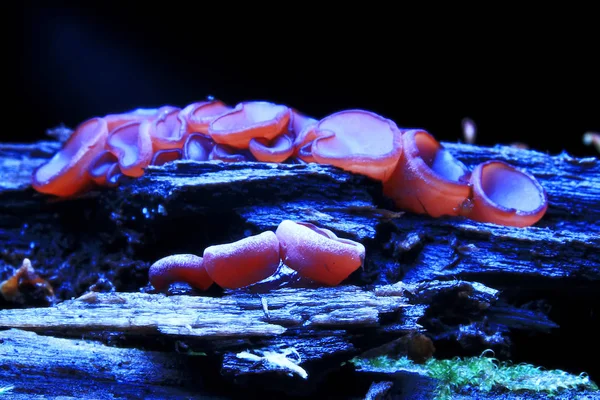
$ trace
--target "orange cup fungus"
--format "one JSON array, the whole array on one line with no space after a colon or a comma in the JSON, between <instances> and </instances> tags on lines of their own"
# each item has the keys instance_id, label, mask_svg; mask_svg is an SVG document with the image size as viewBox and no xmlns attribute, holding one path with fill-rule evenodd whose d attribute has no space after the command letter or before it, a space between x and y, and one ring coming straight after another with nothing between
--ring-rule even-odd
<instances>
[{"instance_id":1,"label":"orange cup fungus","mask_svg":"<svg viewBox=\"0 0 600 400\"><path fill-rule=\"evenodd\" d=\"M241 149L247 149L249 145L250 140L254 138L260 138L271 140L287 131L290 120L291 111L288 107L267 102L259 101L239 103L233 110L214 119L210 124L208 129L208 133L216 143L224 144Z\"/></svg>"},{"instance_id":2,"label":"orange cup fungus","mask_svg":"<svg viewBox=\"0 0 600 400\"><path fill-rule=\"evenodd\" d=\"M263 101L248 101L232 107L213 99L190 104L182 109L170 106L153 109L140 109L88 120L80 125L58 153L33 173L32 187L39 192L59 196L71 196L82 192L94 184L101 186L116 186L123 176L140 177L149 165L158 165L177 160L237 162L256 161L280 163L290 161L331 165L353 173L361 174L382 182L385 195L393 200L398 208L435 217L460 215L474 220L512 226L529 226L538 222L547 210L547 196L534 176L517 170L502 162L483 163L471 172L426 131L416 129L401 131L393 121L366 110L348 110L337 112L319 120L305 115L290 107Z\"/></svg>"},{"instance_id":3,"label":"orange cup fungus","mask_svg":"<svg viewBox=\"0 0 600 400\"><path fill-rule=\"evenodd\" d=\"M463 215L476 221L493 223L501 225L520 227L531 226L541 219L547 208L547 196L545 191L533 176L517 169L506 163L499 161L488 161L477 166L472 173L470 180L473 191L470 208L464 208Z\"/></svg>"},{"instance_id":4,"label":"orange cup fungus","mask_svg":"<svg viewBox=\"0 0 600 400\"><path fill-rule=\"evenodd\" d=\"M284 220L279 225L276 231L277 238L279 239L281 258L286 265L303 276L320 283L333 286L339 284L353 272L363 265L366 250L362 244L349 240L339 238L332 232L309 223L296 222L289 220Z\"/></svg>"},{"instance_id":5,"label":"orange cup fungus","mask_svg":"<svg viewBox=\"0 0 600 400\"><path fill-rule=\"evenodd\" d=\"M294 152L294 145L291 135L284 133L271 140L263 138L254 138L249 141L249 149L252 155L259 161L280 163L288 159Z\"/></svg>"},{"instance_id":6,"label":"orange cup fungus","mask_svg":"<svg viewBox=\"0 0 600 400\"><path fill-rule=\"evenodd\" d=\"M467 168L461 163L454 159L450 153L446 150L428 133L422 130L409 130L402 135L403 153L398 164L388 180L384 181L384 194L394 200L397 207L411 212L426 214L435 217L446 215L458 215L462 204L470 195L470 187L464 177L468 174Z\"/></svg>"},{"instance_id":7,"label":"orange cup fungus","mask_svg":"<svg viewBox=\"0 0 600 400\"><path fill-rule=\"evenodd\" d=\"M154 263L149 269L149 280L153 287L160 291L167 289L170 283L185 282L200 290L206 290L213 282L224 288L235 289L246 287L264 280L275 273L282 262L303 277L325 285L338 285L362 265L365 257L365 249L362 244L346 239L339 238L331 231L308 223L285 220L279 224L276 232L268 231L230 243L210 246L205 249L202 257L186 254L179 254L162 258Z\"/></svg>"},{"instance_id":8,"label":"orange cup fungus","mask_svg":"<svg viewBox=\"0 0 600 400\"><path fill-rule=\"evenodd\" d=\"M187 125L181 114L181 110L178 108L174 108L165 112L164 112L152 119L149 127L149 131L152 145L154 151L169 149L177 149L182 147L187 137Z\"/></svg>"},{"instance_id":9,"label":"orange cup fungus","mask_svg":"<svg viewBox=\"0 0 600 400\"><path fill-rule=\"evenodd\" d=\"M399 160L402 150L401 132L393 121L384 118L374 113L362 110L348 110L333 114L306 128L302 134L304 143L298 143L302 147L306 146L308 141L312 141L311 152L312 158L305 159L305 161L313 160L318 163L333 165L348 171L368 176L374 179L382 181L386 180L391 174Z\"/></svg>"},{"instance_id":10,"label":"orange cup fungus","mask_svg":"<svg viewBox=\"0 0 600 400\"><path fill-rule=\"evenodd\" d=\"M110 177L110 173L115 167L118 168L118 158L111 152L106 150L102 150L94 159L91 163L88 169L89 175L91 178L97 185L104 186L108 185L108 181Z\"/></svg>"},{"instance_id":11,"label":"orange cup fungus","mask_svg":"<svg viewBox=\"0 0 600 400\"><path fill-rule=\"evenodd\" d=\"M205 290L209 288L213 283L204 266L202 257L190 254L177 254L162 258L155 262L149 269L149 280L153 287L159 290L166 290L171 283L180 282L185 282L196 289Z\"/></svg>"},{"instance_id":12,"label":"orange cup fungus","mask_svg":"<svg viewBox=\"0 0 600 400\"><path fill-rule=\"evenodd\" d=\"M200 133L191 133L187 138L183 148L183 158L188 160L201 161L205 161L209 160L209 156L213 149L215 145L214 141L208 135Z\"/></svg>"},{"instance_id":13,"label":"orange cup fungus","mask_svg":"<svg viewBox=\"0 0 600 400\"><path fill-rule=\"evenodd\" d=\"M186 123L186 128L188 133L195 133L208 134L209 126L212 121L217 117L231 111L231 107L218 100L212 100L210 101L205 101L193 103L184 108L181 112L182 117Z\"/></svg>"},{"instance_id":14,"label":"orange cup fungus","mask_svg":"<svg viewBox=\"0 0 600 400\"><path fill-rule=\"evenodd\" d=\"M211 278L221 287L233 289L247 286L260 281L272 275L277 269L280 263L278 239L273 232L268 231L257 235L248 237L232 243L211 246L205 249L203 255L205 268Z\"/></svg>"},{"instance_id":15,"label":"orange cup fungus","mask_svg":"<svg viewBox=\"0 0 600 400\"><path fill-rule=\"evenodd\" d=\"M102 118L92 118L79 125L61 149L46 163L37 168L34 172L32 178L32 187L39 192L59 196L70 196L82 192L92 182L87 170L94 159L104 148L108 133L107 122Z\"/></svg>"},{"instance_id":16,"label":"orange cup fungus","mask_svg":"<svg viewBox=\"0 0 600 400\"><path fill-rule=\"evenodd\" d=\"M153 155L153 150L151 134L152 120L144 120L127 123L116 128L110 134L107 141L107 147L110 152L117 156L120 169L128 176L135 177L139 177L144 174L144 170L151 162Z\"/></svg>"}]
</instances>

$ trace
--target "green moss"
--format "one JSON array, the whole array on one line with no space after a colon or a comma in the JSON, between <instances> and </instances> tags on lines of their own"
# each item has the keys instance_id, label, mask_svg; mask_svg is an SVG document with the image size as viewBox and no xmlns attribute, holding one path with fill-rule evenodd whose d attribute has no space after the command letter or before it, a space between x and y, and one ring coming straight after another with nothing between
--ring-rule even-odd
<instances>
[{"instance_id":1,"label":"green moss","mask_svg":"<svg viewBox=\"0 0 600 400\"><path fill-rule=\"evenodd\" d=\"M440 398L447 398L453 394L466 390L478 390L486 392L493 390L526 391L542 392L552 395L558 394L561 390L585 390L598 391L598 386L585 374L575 375L559 370L547 370L528 364L520 364L514 365L508 362L501 362L494 358L486 356L486 351L481 356L461 359L442 360L432 359L422 365L414 363L405 357L398 359L392 359L386 356L369 359L354 358L351 362L360 368L374 369L389 372L403 370L424 373L440 382L438 393Z\"/></svg>"}]
</instances>

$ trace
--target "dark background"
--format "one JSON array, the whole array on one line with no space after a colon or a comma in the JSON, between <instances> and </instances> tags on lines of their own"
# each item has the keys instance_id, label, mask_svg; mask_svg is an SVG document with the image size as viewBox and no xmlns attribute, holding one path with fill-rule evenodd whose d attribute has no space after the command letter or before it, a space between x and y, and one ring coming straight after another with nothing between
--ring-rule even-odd
<instances>
[{"instance_id":1,"label":"dark background","mask_svg":"<svg viewBox=\"0 0 600 400\"><path fill-rule=\"evenodd\" d=\"M478 126L478 144L524 142L533 148L556 154L562 150L580 156L598 154L592 147L582 145L582 135L588 131L600 131L600 71L596 60L599 44L594 22L569 17L564 10L489 9L479 17L458 9L442 10L437 7L418 16L407 15L404 10L345 6L329 10L305 7L300 3L275 3L262 9L247 3L248 11L233 3L223 3L223 9L213 10L210 3L162 2L125 6L108 2L86 2L84 7L53 3L24 2L15 17L23 26L15 32L22 39L17 64L20 81L16 114L25 110L26 120L13 120L16 129L4 130L2 140L29 141L43 138L46 129L64 123L71 128L88 118L140 107L152 107L168 104L182 106L212 95L232 105L245 100L266 100L286 104L319 118L342 109L363 107L395 120L400 127L424 127L440 140L461 140L461 119L470 116Z\"/></svg>"}]
</instances>

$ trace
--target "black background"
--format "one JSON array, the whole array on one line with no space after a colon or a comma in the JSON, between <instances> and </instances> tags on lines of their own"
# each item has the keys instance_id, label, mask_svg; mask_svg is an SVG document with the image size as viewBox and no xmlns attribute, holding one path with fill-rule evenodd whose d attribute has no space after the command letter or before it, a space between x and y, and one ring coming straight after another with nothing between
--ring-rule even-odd
<instances>
[{"instance_id":1,"label":"black background","mask_svg":"<svg viewBox=\"0 0 600 400\"><path fill-rule=\"evenodd\" d=\"M394 119L400 127L424 127L440 140L461 140L461 118L470 116L478 126L477 144L524 142L533 148L555 154L563 150L578 156L597 154L594 149L581 143L585 131L600 131L599 71L596 59L600 42L593 21L568 16L563 9L490 9L475 15L478 10L440 9L439 5L417 15L393 8L367 7L362 3L310 8L302 3L274 3L267 5L225 3L215 11L210 2L183 3L175 1L124 6L107 2L85 2L86 6L68 6L64 4L24 2L15 17L22 28L15 31L22 41L16 63L21 80L14 114L26 117L13 119L14 129L3 130L3 140L28 141L43 138L46 129L62 123L73 127L87 118L142 107L152 107L168 104L182 106L211 94L232 105L245 100L265 100L287 104L318 118L346 108L364 108ZM4 75L5 84L12 83L12 75Z\"/></svg>"}]
</instances>

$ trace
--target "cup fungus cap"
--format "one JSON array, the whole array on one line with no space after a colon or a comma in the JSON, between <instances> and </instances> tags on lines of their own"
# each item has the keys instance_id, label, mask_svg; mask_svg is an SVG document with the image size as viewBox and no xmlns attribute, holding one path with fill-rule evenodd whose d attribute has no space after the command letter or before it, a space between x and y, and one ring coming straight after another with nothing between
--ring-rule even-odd
<instances>
[{"instance_id":1,"label":"cup fungus cap","mask_svg":"<svg viewBox=\"0 0 600 400\"><path fill-rule=\"evenodd\" d=\"M220 286L224 288L235 289L251 285L264 279L274 274L280 263L279 242L275 234L271 231L267 231L260 234L244 238L232 243L210 246L205 249L203 254L204 266L210 277Z\"/></svg>"},{"instance_id":2,"label":"cup fungus cap","mask_svg":"<svg viewBox=\"0 0 600 400\"><path fill-rule=\"evenodd\" d=\"M317 227L311 223L296 222L289 220L284 220L279 225L276 231L276 235L279 240L281 257L285 265L297 271L301 275L320 283L333 286L339 284L362 265L365 257L365 248L361 243L339 238L331 231Z\"/></svg>"},{"instance_id":3,"label":"cup fungus cap","mask_svg":"<svg viewBox=\"0 0 600 400\"><path fill-rule=\"evenodd\" d=\"M186 128L188 133L197 133L208 134L210 123L218 117L232 110L233 109L217 99L210 101L204 101L192 103L184 108L180 114L186 123Z\"/></svg>"},{"instance_id":4,"label":"cup fungus cap","mask_svg":"<svg viewBox=\"0 0 600 400\"><path fill-rule=\"evenodd\" d=\"M89 175L91 178L97 185L102 186L107 185L107 180L108 174L111 169L114 165L118 163L117 157L108 150L104 150L99 152L90 165L88 169Z\"/></svg>"},{"instance_id":5,"label":"cup fungus cap","mask_svg":"<svg viewBox=\"0 0 600 400\"><path fill-rule=\"evenodd\" d=\"M468 173L466 166L457 160L446 150L428 132L421 130L409 130L402 134L403 146L403 154L395 170L389 179L384 182L384 194L393 200L397 207L417 213L425 213L434 217L445 215L458 215L462 204L470 195L470 188L466 180Z\"/></svg>"},{"instance_id":6,"label":"cup fungus cap","mask_svg":"<svg viewBox=\"0 0 600 400\"><path fill-rule=\"evenodd\" d=\"M308 116L301 113L295 109L291 109L291 114L290 127L289 131L292 137L296 137L305 129L310 126L317 124L318 120L314 118Z\"/></svg>"},{"instance_id":7,"label":"cup fungus cap","mask_svg":"<svg viewBox=\"0 0 600 400\"><path fill-rule=\"evenodd\" d=\"M394 122L369 111L361 110L346 110L329 115L313 126L314 133L304 133L305 138L315 137L311 147L312 156L317 163L328 164L381 181L385 180L391 175L399 160L402 152L402 144L401 133Z\"/></svg>"},{"instance_id":8,"label":"cup fungus cap","mask_svg":"<svg viewBox=\"0 0 600 400\"><path fill-rule=\"evenodd\" d=\"M284 133L271 140L263 138L254 138L250 140L249 149L252 154L258 161L265 162L281 163L288 159L294 152L294 146L292 138L289 134Z\"/></svg>"},{"instance_id":9,"label":"cup fungus cap","mask_svg":"<svg viewBox=\"0 0 600 400\"><path fill-rule=\"evenodd\" d=\"M173 149L182 148L184 143L187 138L186 122L181 115L181 110L177 108L162 113L151 120L151 124L149 128L150 135L154 151Z\"/></svg>"},{"instance_id":10,"label":"cup fungus cap","mask_svg":"<svg viewBox=\"0 0 600 400\"><path fill-rule=\"evenodd\" d=\"M530 226L539 221L545 213L548 207L547 194L535 177L512 166L502 161L487 161L476 166L471 175L470 181L473 187L472 206L466 212L466 217L481 222L489 222L501 225L521 227Z\"/></svg>"},{"instance_id":11,"label":"cup fungus cap","mask_svg":"<svg viewBox=\"0 0 600 400\"><path fill-rule=\"evenodd\" d=\"M165 149L155 152L151 161L150 165L154 165L158 166L163 165L166 163L182 159L182 153L181 149L175 148L177 149Z\"/></svg>"},{"instance_id":12,"label":"cup fungus cap","mask_svg":"<svg viewBox=\"0 0 600 400\"><path fill-rule=\"evenodd\" d=\"M139 108L127 112L114 114L109 114L104 117L107 123L109 133L113 131L116 128L127 123L134 122L139 122L155 118L172 110L177 110L177 107L169 106L163 106L159 108Z\"/></svg>"},{"instance_id":13,"label":"cup fungus cap","mask_svg":"<svg viewBox=\"0 0 600 400\"><path fill-rule=\"evenodd\" d=\"M215 144L210 153L208 157L209 160L216 160L226 162L238 162L255 161L254 156L247 150L242 150L226 145L219 144Z\"/></svg>"},{"instance_id":14,"label":"cup fungus cap","mask_svg":"<svg viewBox=\"0 0 600 400\"><path fill-rule=\"evenodd\" d=\"M205 161L209 160L209 156L215 145L214 141L207 135L200 133L191 133L188 137L184 145L183 150L183 158L187 160L201 161Z\"/></svg>"},{"instance_id":15,"label":"cup fungus cap","mask_svg":"<svg viewBox=\"0 0 600 400\"><path fill-rule=\"evenodd\" d=\"M77 194L87 188L91 181L87 171L94 159L104 148L108 133L107 122L102 118L92 118L80 124L58 152L47 162L36 169L32 176L32 187L39 192L59 196L69 196Z\"/></svg>"},{"instance_id":16,"label":"cup fungus cap","mask_svg":"<svg viewBox=\"0 0 600 400\"><path fill-rule=\"evenodd\" d=\"M130 122L115 129L109 136L107 142L107 146L110 151L118 157L120 169L124 174L131 177L141 177L144 173L144 169L150 164L153 155L152 140L150 134L152 123L149 119L144 121Z\"/></svg>"},{"instance_id":17,"label":"cup fungus cap","mask_svg":"<svg viewBox=\"0 0 600 400\"><path fill-rule=\"evenodd\" d=\"M252 101L238 104L234 109L214 119L210 124L208 133L216 143L223 144L242 149L248 149L251 138L263 138L270 140L287 131L290 120L290 110L287 106L274 104L269 102L259 101Z\"/></svg>"},{"instance_id":18,"label":"cup fungus cap","mask_svg":"<svg viewBox=\"0 0 600 400\"><path fill-rule=\"evenodd\" d=\"M185 282L197 289L206 290L211 286L213 282L204 267L203 258L192 254L176 254L159 259L149 268L149 281L157 290L161 291L167 289L170 284L177 282Z\"/></svg>"}]
</instances>

